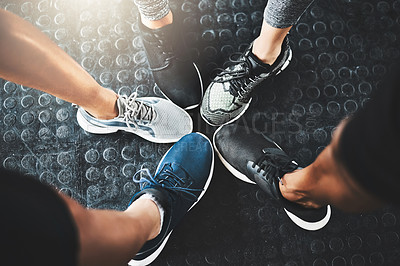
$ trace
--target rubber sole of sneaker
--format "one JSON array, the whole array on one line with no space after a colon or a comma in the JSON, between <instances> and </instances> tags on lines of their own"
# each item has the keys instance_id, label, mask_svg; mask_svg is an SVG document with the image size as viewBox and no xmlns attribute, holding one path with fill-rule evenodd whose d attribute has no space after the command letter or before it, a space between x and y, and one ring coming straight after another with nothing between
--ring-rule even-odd
<instances>
[{"instance_id":1,"label":"rubber sole of sneaker","mask_svg":"<svg viewBox=\"0 0 400 266\"><path fill-rule=\"evenodd\" d=\"M89 122L81 115L79 109L76 116L77 117L77 121L81 128L85 130L87 132L94 134L109 134L114 133L118 131L123 131L127 132L132 133L144 139L154 143L173 143L178 141L181 137L177 138L165 139L156 138L151 136L145 135L140 134L137 130L126 128L115 128L103 127L96 125L94 125ZM193 128L192 120L190 118L191 124L191 128Z\"/></svg>"},{"instance_id":2,"label":"rubber sole of sneaker","mask_svg":"<svg viewBox=\"0 0 400 266\"><path fill-rule=\"evenodd\" d=\"M201 74L196 64L194 62L193 64L194 66L198 75L200 84L201 96L202 98L204 91L204 89ZM185 110L190 110L198 107L199 106L201 101L199 103L183 108ZM153 88L153 90L156 85L160 90L161 94L168 100L172 102L174 102L169 98L167 97L156 83L154 87Z\"/></svg>"},{"instance_id":3,"label":"rubber sole of sneaker","mask_svg":"<svg viewBox=\"0 0 400 266\"><path fill-rule=\"evenodd\" d=\"M286 209L285 207L284 210L290 219L291 220L298 226L303 229L310 231L315 231L321 229L329 222L331 215L331 209L330 205L327 205L327 213L325 217L321 220L316 222L311 222L305 221L300 218Z\"/></svg>"},{"instance_id":4,"label":"rubber sole of sneaker","mask_svg":"<svg viewBox=\"0 0 400 266\"><path fill-rule=\"evenodd\" d=\"M274 75L276 76L282 72L282 71L286 69L291 61L292 57L292 51L289 46L289 54L287 59L280 69L280 70L277 71Z\"/></svg>"},{"instance_id":5,"label":"rubber sole of sneaker","mask_svg":"<svg viewBox=\"0 0 400 266\"><path fill-rule=\"evenodd\" d=\"M166 244L169 238L173 231L172 229L171 231L166 237L163 241L159 248L156 249L158 250L153 251L155 252L145 259L140 261L136 261L132 259L128 264L128 265L133 266L139 266L148 265L154 261L159 255L162 251ZM214 167L214 154L212 151L212 159L210 172L207 180L203 190L199 196L197 201L193 203L193 205L189 208L187 212L188 212L198 203L205 193L209 186L212 178ZM197 132L193 134L198 134L202 136L208 141L211 146L212 147L213 147L210 141L204 134ZM163 161L171 149L173 147L171 147L165 154L159 162ZM160 163L155 171L157 172L161 166Z\"/></svg>"},{"instance_id":6,"label":"rubber sole of sneaker","mask_svg":"<svg viewBox=\"0 0 400 266\"><path fill-rule=\"evenodd\" d=\"M221 126L229 124L234 122L237 120L246 112L250 105L252 99L251 97L249 101L246 105L245 109L241 112L240 112L238 116L231 120L230 120L227 122L220 125L217 125L213 124L209 121L208 121L200 110L200 114L204 121L208 124L212 126ZM289 54L287 59L279 70L275 73L274 72L274 76L276 76L286 69L290 63L292 58L292 51L289 46Z\"/></svg>"}]
</instances>

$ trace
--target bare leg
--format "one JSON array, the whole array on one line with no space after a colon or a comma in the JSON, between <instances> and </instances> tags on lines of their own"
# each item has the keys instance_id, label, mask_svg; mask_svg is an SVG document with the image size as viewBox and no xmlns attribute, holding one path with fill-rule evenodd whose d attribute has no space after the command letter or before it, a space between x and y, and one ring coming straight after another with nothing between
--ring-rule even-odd
<instances>
[{"instance_id":1,"label":"bare leg","mask_svg":"<svg viewBox=\"0 0 400 266\"><path fill-rule=\"evenodd\" d=\"M145 242L157 236L160 230L160 214L157 206L151 199L139 199L133 202L126 211L122 212L109 210L89 210L84 208L75 201L63 195L61 195L70 210L78 229L80 242L80 250L79 259L80 265L126 265L129 261L138 252Z\"/></svg>"},{"instance_id":2,"label":"bare leg","mask_svg":"<svg viewBox=\"0 0 400 266\"><path fill-rule=\"evenodd\" d=\"M102 87L68 55L45 35L29 23L17 16L0 8L0 77L8 80L17 83L43 91L65 100L79 105L94 116L101 119L111 119L118 115L116 104L117 94L111 90Z\"/></svg>"},{"instance_id":3,"label":"bare leg","mask_svg":"<svg viewBox=\"0 0 400 266\"><path fill-rule=\"evenodd\" d=\"M282 28L275 28L267 24L264 19L262 26L260 36L255 39L252 50L253 54L257 56L262 62L269 64L273 64L279 55L281 51L281 47L284 39L287 34L292 27Z\"/></svg>"},{"instance_id":4,"label":"bare leg","mask_svg":"<svg viewBox=\"0 0 400 266\"><path fill-rule=\"evenodd\" d=\"M315 208L330 204L342 210L350 212L358 212L372 210L378 208L384 203L366 191L353 179L342 165L337 160L335 156L335 152L341 132L347 121L343 121L338 127L333 137L331 144L327 146L325 150L319 155L314 163L303 169L287 174L282 178L283 184L280 184L280 189L284 197L289 200L307 207Z\"/></svg>"}]
</instances>

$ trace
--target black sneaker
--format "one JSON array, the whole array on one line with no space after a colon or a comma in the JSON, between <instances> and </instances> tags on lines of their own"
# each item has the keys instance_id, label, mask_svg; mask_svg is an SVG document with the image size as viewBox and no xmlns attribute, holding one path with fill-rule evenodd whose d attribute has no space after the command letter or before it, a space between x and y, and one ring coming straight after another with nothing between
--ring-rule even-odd
<instances>
[{"instance_id":1,"label":"black sneaker","mask_svg":"<svg viewBox=\"0 0 400 266\"><path fill-rule=\"evenodd\" d=\"M300 168L297 163L288 156L276 143L266 136L249 128L234 124L220 127L215 133L213 139L215 149L222 162L231 173L236 177L246 182L256 184L270 196L276 200L283 206L284 210L292 221L301 228L312 231L323 228L329 221L331 214L331 209L329 205L318 209L306 208L285 199L280 192L279 186L280 178L286 174Z\"/></svg>"},{"instance_id":2,"label":"black sneaker","mask_svg":"<svg viewBox=\"0 0 400 266\"><path fill-rule=\"evenodd\" d=\"M282 45L281 52L275 62L271 65L266 64L260 61L252 52L252 43L246 50L237 61L230 60L235 64L226 69L216 76L206 90L200 110L200 114L207 123L213 126L220 126L235 121L243 115L249 106L251 101L251 94L258 85L269 77L277 75L288 66L292 57L292 53L289 44L288 38L286 36Z\"/></svg>"},{"instance_id":3,"label":"black sneaker","mask_svg":"<svg viewBox=\"0 0 400 266\"><path fill-rule=\"evenodd\" d=\"M200 104L203 91L203 86L201 76L198 67L191 60L182 35L183 30L179 28L180 23L179 18L174 15L174 22L159 29L150 29L143 25L139 19L139 27L143 43L149 64L156 84L160 89L164 96L182 108L187 109L192 109L196 107Z\"/></svg>"},{"instance_id":4,"label":"black sneaker","mask_svg":"<svg viewBox=\"0 0 400 266\"><path fill-rule=\"evenodd\" d=\"M174 145L164 156L159 164L154 177L150 175L148 170L144 169L136 173L134 177L134 181L140 184L141 191L134 196L131 202L137 199L144 194L149 194L153 196L157 202L164 210L164 219L161 231L157 237L145 243L143 247L129 263L129 265L148 265L160 254L173 230L182 219L187 212L197 203L204 194L210 183L213 170L214 159L212 146L208 138L199 133L193 133L185 136ZM135 178L141 176L139 181ZM147 178L142 174L147 174Z\"/></svg>"}]
</instances>

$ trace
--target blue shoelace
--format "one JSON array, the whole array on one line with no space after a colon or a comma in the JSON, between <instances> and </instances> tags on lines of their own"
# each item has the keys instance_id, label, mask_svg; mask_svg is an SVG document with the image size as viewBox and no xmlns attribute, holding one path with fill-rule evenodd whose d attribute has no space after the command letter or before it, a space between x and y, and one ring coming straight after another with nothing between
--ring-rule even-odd
<instances>
[{"instance_id":1,"label":"blue shoelace","mask_svg":"<svg viewBox=\"0 0 400 266\"><path fill-rule=\"evenodd\" d=\"M193 193L202 191L202 189L197 189L185 187L182 187L185 183L184 179L175 174L173 171L171 171L172 168L170 164L165 164L161 170L156 176L152 176L149 169L142 169L135 173L133 177L133 181L141 185L147 183L147 186L153 186L162 188L170 192L177 193L183 193L187 199L197 201L198 197ZM144 173L149 177L140 176L140 179L135 178L142 173Z\"/></svg>"}]
</instances>

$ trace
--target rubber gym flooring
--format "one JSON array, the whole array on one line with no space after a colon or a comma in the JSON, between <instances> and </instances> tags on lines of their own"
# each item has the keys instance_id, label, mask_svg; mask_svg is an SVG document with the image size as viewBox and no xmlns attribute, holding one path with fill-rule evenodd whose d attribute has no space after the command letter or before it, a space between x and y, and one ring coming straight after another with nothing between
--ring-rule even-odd
<instances>
[{"instance_id":1,"label":"rubber gym flooring","mask_svg":"<svg viewBox=\"0 0 400 266\"><path fill-rule=\"evenodd\" d=\"M290 44L293 51L293 60L286 70L258 90L248 111L238 122L258 129L275 140L303 166L310 164L329 142L333 131L341 119L363 107L392 63L400 59L400 1L316 0L306 11L290 33ZM256 187L235 179L216 158L215 173L209 189L202 201L189 213L173 233L163 252L153 265L311 265L315 266L330 265L400 265L400 210L392 205L371 213L347 214L334 208L331 220L324 229L314 232L304 231L293 224L284 213L283 209ZM154 171L158 162L171 145L150 143L132 134L121 132L108 135L95 135L84 132L76 123L76 110L69 103L44 93L0 79L1 143L0 162L3 167L20 171L56 187L89 208L107 208L124 210L138 187L132 180L133 173L146 167ZM141 96L162 96L152 77L138 32L136 7L131 0L40 0L34 1L0 1L0 6L26 19L44 32L70 55L102 85L121 94L129 94L136 91ZM218 68L225 67L232 53L242 51L259 33L266 1L258 0L170 0L171 9L183 16L187 42L194 60L200 68L206 87ZM194 130L203 132L211 138L215 129L201 121L199 109L190 112L194 121Z\"/></svg>"}]
</instances>

